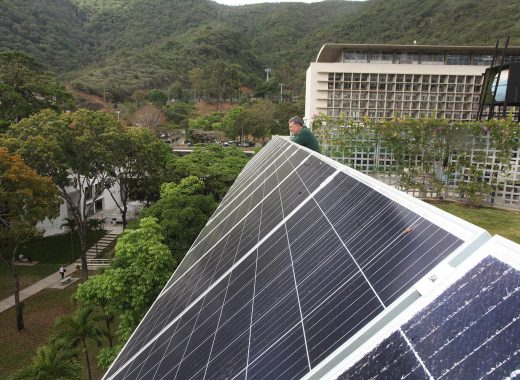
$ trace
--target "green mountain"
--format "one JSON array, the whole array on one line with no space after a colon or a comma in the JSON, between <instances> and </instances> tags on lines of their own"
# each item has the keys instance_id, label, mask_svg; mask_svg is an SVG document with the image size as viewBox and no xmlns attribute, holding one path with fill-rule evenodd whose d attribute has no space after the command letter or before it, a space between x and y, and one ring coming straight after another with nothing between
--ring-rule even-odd
<instances>
[{"instance_id":1,"label":"green mountain","mask_svg":"<svg viewBox=\"0 0 520 380\"><path fill-rule=\"evenodd\" d=\"M201 68L203 76L221 81L218 72L228 75L232 71L240 85L255 88L264 84L266 67L270 67L274 79L296 93L302 92L306 68L325 42L378 43L412 43L415 39L418 44L493 45L496 40L511 36L510 45L520 45L520 21L516 15L520 0L379 0L357 1L329 0L318 3L269 3L232 7L205 0L0 0L0 50L16 49L26 52L79 90L109 96L116 101L126 98L139 89L166 88L177 82L187 87L190 69Z\"/></svg>"}]
</instances>

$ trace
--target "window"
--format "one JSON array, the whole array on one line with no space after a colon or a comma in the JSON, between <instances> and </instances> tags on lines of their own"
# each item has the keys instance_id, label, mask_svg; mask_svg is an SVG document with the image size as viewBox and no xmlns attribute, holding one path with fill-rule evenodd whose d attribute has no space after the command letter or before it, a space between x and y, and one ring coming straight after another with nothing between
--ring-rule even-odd
<instances>
[{"instance_id":1,"label":"window","mask_svg":"<svg viewBox=\"0 0 520 380\"><path fill-rule=\"evenodd\" d=\"M506 63L519 62L520 62L520 55L506 55L504 62Z\"/></svg>"},{"instance_id":2,"label":"window","mask_svg":"<svg viewBox=\"0 0 520 380\"><path fill-rule=\"evenodd\" d=\"M444 55L443 53L423 52L425 53L421 53L421 64L443 64L444 62Z\"/></svg>"},{"instance_id":3,"label":"window","mask_svg":"<svg viewBox=\"0 0 520 380\"><path fill-rule=\"evenodd\" d=\"M447 56L447 64L450 65L470 65L471 63L471 56L470 54L458 53L448 53Z\"/></svg>"},{"instance_id":4,"label":"window","mask_svg":"<svg viewBox=\"0 0 520 380\"><path fill-rule=\"evenodd\" d=\"M344 53L344 57L343 61L345 62L352 63L364 63L368 62L367 56L367 52L365 51L347 51L345 52Z\"/></svg>"},{"instance_id":5,"label":"window","mask_svg":"<svg viewBox=\"0 0 520 380\"><path fill-rule=\"evenodd\" d=\"M396 59L397 63L402 64L414 64L418 63L418 53L412 52L399 52L397 53L396 54Z\"/></svg>"},{"instance_id":6,"label":"window","mask_svg":"<svg viewBox=\"0 0 520 380\"><path fill-rule=\"evenodd\" d=\"M491 65L493 60L493 56L492 55L478 54L474 56L474 64L477 65L482 65L489 66Z\"/></svg>"},{"instance_id":7,"label":"window","mask_svg":"<svg viewBox=\"0 0 520 380\"><path fill-rule=\"evenodd\" d=\"M393 59L393 53L389 52L377 51L375 51L370 53L370 62L373 63L392 63Z\"/></svg>"}]
</instances>

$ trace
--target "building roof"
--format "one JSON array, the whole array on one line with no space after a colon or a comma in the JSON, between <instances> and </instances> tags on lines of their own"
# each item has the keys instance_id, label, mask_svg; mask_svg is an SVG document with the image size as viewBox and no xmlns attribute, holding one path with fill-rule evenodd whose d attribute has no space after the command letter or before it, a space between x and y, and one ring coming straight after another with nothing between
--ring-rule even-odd
<instances>
[{"instance_id":1,"label":"building roof","mask_svg":"<svg viewBox=\"0 0 520 380\"><path fill-rule=\"evenodd\" d=\"M344 49L350 49L372 51L396 51L419 52L448 52L467 53L490 54L495 54L495 46L458 46L436 45L422 45L388 44L359 44L337 43L326 43L321 48L316 59L316 62L338 62L341 54ZM520 47L508 47L507 54L520 54ZM503 47L499 47L498 51L500 54L503 50Z\"/></svg>"}]
</instances>

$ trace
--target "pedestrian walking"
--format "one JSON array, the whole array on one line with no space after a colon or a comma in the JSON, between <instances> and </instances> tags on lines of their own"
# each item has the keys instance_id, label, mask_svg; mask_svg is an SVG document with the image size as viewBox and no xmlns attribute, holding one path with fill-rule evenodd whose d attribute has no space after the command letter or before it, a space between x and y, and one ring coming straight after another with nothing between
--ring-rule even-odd
<instances>
[{"instance_id":1,"label":"pedestrian walking","mask_svg":"<svg viewBox=\"0 0 520 380\"><path fill-rule=\"evenodd\" d=\"M61 276L61 279L64 279L64 277L66 270L62 264L59 269L59 272Z\"/></svg>"}]
</instances>

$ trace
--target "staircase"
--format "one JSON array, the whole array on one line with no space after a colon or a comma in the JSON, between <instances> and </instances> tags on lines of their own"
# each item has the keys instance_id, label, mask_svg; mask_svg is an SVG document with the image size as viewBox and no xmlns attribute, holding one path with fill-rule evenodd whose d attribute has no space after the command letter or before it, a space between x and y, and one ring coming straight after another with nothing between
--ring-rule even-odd
<instances>
[{"instance_id":1,"label":"staircase","mask_svg":"<svg viewBox=\"0 0 520 380\"><path fill-rule=\"evenodd\" d=\"M109 232L105 235L92 246L86 253L87 259L87 264L89 261L93 263L98 259L98 255L100 254L109 246L116 240L119 235L118 233ZM81 265L81 258L76 261L77 264ZM102 265L93 265L96 266L108 266L106 262ZM109 260L108 258L103 261Z\"/></svg>"},{"instance_id":2,"label":"staircase","mask_svg":"<svg viewBox=\"0 0 520 380\"><path fill-rule=\"evenodd\" d=\"M100 254L111 244L117 239L118 235L118 234L111 233L107 233L86 252L87 259L95 259Z\"/></svg>"}]
</instances>

